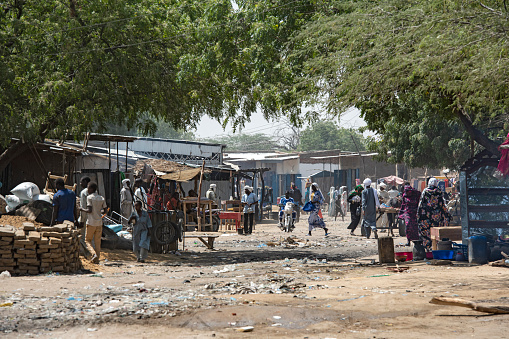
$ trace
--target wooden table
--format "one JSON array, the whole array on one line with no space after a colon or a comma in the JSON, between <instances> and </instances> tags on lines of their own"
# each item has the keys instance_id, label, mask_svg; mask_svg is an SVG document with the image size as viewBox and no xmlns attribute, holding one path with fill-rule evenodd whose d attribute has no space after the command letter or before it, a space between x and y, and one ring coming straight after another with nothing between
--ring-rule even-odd
<instances>
[{"instance_id":1,"label":"wooden table","mask_svg":"<svg viewBox=\"0 0 509 339\"><path fill-rule=\"evenodd\" d=\"M201 232L206 226L210 226L211 231L212 229L212 206L213 200L204 199L200 199L200 215L196 215L197 221L200 217L200 221L198 224L198 231ZM197 226L197 225L189 223L187 219L187 210L191 209L190 205L198 205L198 198L193 197L191 198L184 198L181 203L182 203L182 207L184 214L184 219L183 228L184 232L187 231L187 226ZM209 222L207 223L205 219L207 214L204 212L208 210L209 214Z\"/></svg>"},{"instance_id":2,"label":"wooden table","mask_svg":"<svg viewBox=\"0 0 509 339\"><path fill-rule=\"evenodd\" d=\"M243 203L239 200L222 200L221 203L223 212L220 213L221 226L221 230L225 230L229 230L227 225L228 225L227 221L233 221L235 224L235 231L240 228L242 228L241 224L242 222L242 217ZM223 228L224 225L224 229Z\"/></svg>"},{"instance_id":3,"label":"wooden table","mask_svg":"<svg viewBox=\"0 0 509 339\"><path fill-rule=\"evenodd\" d=\"M450 226L446 227L430 227L430 233L432 241L432 249L437 251L437 242L444 238L448 238L452 241L462 241L462 226Z\"/></svg>"}]
</instances>

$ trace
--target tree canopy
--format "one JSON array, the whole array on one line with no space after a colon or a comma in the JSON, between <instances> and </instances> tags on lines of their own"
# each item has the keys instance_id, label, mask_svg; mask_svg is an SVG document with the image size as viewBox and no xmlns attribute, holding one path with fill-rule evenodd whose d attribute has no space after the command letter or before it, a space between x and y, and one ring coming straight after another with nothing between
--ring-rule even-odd
<instances>
[{"instance_id":1,"label":"tree canopy","mask_svg":"<svg viewBox=\"0 0 509 339\"><path fill-rule=\"evenodd\" d=\"M60 139L79 138L87 131L104 130L113 123L145 134L155 132L157 120L169 123L176 130L191 130L205 114L223 123L242 127L258 109L269 120L283 116L297 127L316 118L313 112L303 113L302 107L320 104L332 115L338 115L352 106L358 107L369 128L380 135L375 141L390 145L391 150L403 146L391 159L395 161L409 160L408 152L423 151L422 147L401 134L397 124L412 123L423 136L422 114L458 128L458 134L450 133L439 145L451 145L462 138L458 125L475 141L493 153L497 153L495 137L508 127L506 108L509 103L508 86L508 14L504 1L434 0L329 1L319 0L237 0L238 10L230 0L111 0L106 2L9 0L0 3L0 109L3 131L0 144L7 149L0 157L0 168L25 146L48 136ZM416 100L426 106L424 110L414 109ZM150 119L143 119L141 112L149 113ZM403 141L398 147L391 138Z\"/></svg>"},{"instance_id":2,"label":"tree canopy","mask_svg":"<svg viewBox=\"0 0 509 339\"><path fill-rule=\"evenodd\" d=\"M310 102L322 100L331 112L339 113L351 106L359 107L369 128L382 136L381 141L395 136L394 121L419 123L419 110L407 110L415 97L419 97L435 120L460 123L472 139L492 152L497 153L497 143L487 135L487 131L497 129L501 131L507 121L506 108L509 102L507 78L509 74L508 61L509 45L505 33L509 28L508 13L502 1L486 1L436 0L424 1L410 0L372 1L335 1L330 3L334 10L307 25L295 39L302 48L294 49L292 57L304 61L297 94Z\"/></svg>"},{"instance_id":3,"label":"tree canopy","mask_svg":"<svg viewBox=\"0 0 509 339\"><path fill-rule=\"evenodd\" d=\"M266 117L276 116L284 111L299 111L299 106L292 103L293 95L281 85L291 83L295 75L282 66L282 60L293 44L289 40L315 13L315 1L304 1L238 0L239 10L234 10L230 0L176 0L172 1L136 0L112 0L108 2L10 0L0 3L0 109L3 131L0 144L8 149L0 156L0 168L30 143L48 136L60 139L79 138L87 131L105 129L110 124L123 125L146 133L155 132L155 118L171 124L175 129L191 129L206 114L225 124L229 122L241 127L260 106ZM140 119L140 112L147 112L153 119ZM11 145L12 138L20 139Z\"/></svg>"},{"instance_id":4,"label":"tree canopy","mask_svg":"<svg viewBox=\"0 0 509 339\"><path fill-rule=\"evenodd\" d=\"M364 139L363 135L354 129L342 128L337 125L334 121L328 120L314 122L301 132L300 139L299 150L303 151L324 150L340 149L342 151L351 151L353 152L365 150Z\"/></svg>"}]
</instances>

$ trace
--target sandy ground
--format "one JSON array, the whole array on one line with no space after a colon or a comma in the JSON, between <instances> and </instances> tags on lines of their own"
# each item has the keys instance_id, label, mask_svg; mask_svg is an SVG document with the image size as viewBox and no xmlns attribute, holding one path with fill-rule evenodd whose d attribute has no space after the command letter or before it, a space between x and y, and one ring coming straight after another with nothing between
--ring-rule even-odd
<instances>
[{"instance_id":1,"label":"sandy ground","mask_svg":"<svg viewBox=\"0 0 509 339\"><path fill-rule=\"evenodd\" d=\"M465 337L488 338L509 338L507 331L508 315L487 315L464 308L432 305L430 299L436 296L454 296L483 303L509 305L508 269L488 266L471 266L466 263L444 266L435 266L425 262L412 262L401 264L409 269L399 274L391 270L396 266L372 264L377 259L376 240L350 236L346 229L347 222L326 219L332 236L325 238L322 230L315 230L312 237L306 237L307 227L305 220L301 221L294 232L298 243L288 248L284 246L266 246L281 242L285 235L273 224L257 225L253 235L246 237L231 233L223 235L216 240L216 250L208 250L198 241L188 241L180 256L174 254L150 255L147 264L136 263L132 254L125 251L110 251L102 253L104 259L99 266L86 262L86 268L92 271L73 275L47 275L0 279L0 328L4 337L43 337L62 338L121 337L224 338L408 338L412 336L423 338L452 338ZM239 333L239 328L253 326L253 332ZM406 243L405 238L395 238L395 245Z\"/></svg>"}]
</instances>

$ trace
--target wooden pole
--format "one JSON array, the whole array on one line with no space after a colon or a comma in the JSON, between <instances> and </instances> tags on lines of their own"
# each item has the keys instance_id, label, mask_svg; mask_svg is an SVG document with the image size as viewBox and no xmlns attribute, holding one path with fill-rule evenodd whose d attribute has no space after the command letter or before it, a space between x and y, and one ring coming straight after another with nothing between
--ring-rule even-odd
<instances>
[{"instance_id":1,"label":"wooden pole","mask_svg":"<svg viewBox=\"0 0 509 339\"><path fill-rule=\"evenodd\" d=\"M200 208L201 198L202 184L204 171L205 161L203 161L200 174L199 186L198 193L197 209L197 213L198 231L200 232L202 231L201 226Z\"/></svg>"}]
</instances>

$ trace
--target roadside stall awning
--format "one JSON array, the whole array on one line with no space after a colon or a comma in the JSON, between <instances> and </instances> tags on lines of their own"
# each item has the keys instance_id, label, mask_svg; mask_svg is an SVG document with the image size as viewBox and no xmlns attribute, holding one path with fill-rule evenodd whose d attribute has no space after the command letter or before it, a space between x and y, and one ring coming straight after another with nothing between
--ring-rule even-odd
<instances>
[{"instance_id":1,"label":"roadside stall awning","mask_svg":"<svg viewBox=\"0 0 509 339\"><path fill-rule=\"evenodd\" d=\"M405 181L403 181L405 180L396 176L391 175L391 176L386 177L382 178L386 184L391 185L403 185Z\"/></svg>"},{"instance_id":2,"label":"roadside stall awning","mask_svg":"<svg viewBox=\"0 0 509 339\"><path fill-rule=\"evenodd\" d=\"M195 168L193 169L189 169L170 173L159 176L160 179L167 180L171 180L179 182L185 182L189 181L193 179L197 176L200 175L201 169L202 168ZM205 170L205 173L210 172L210 171Z\"/></svg>"}]
</instances>

